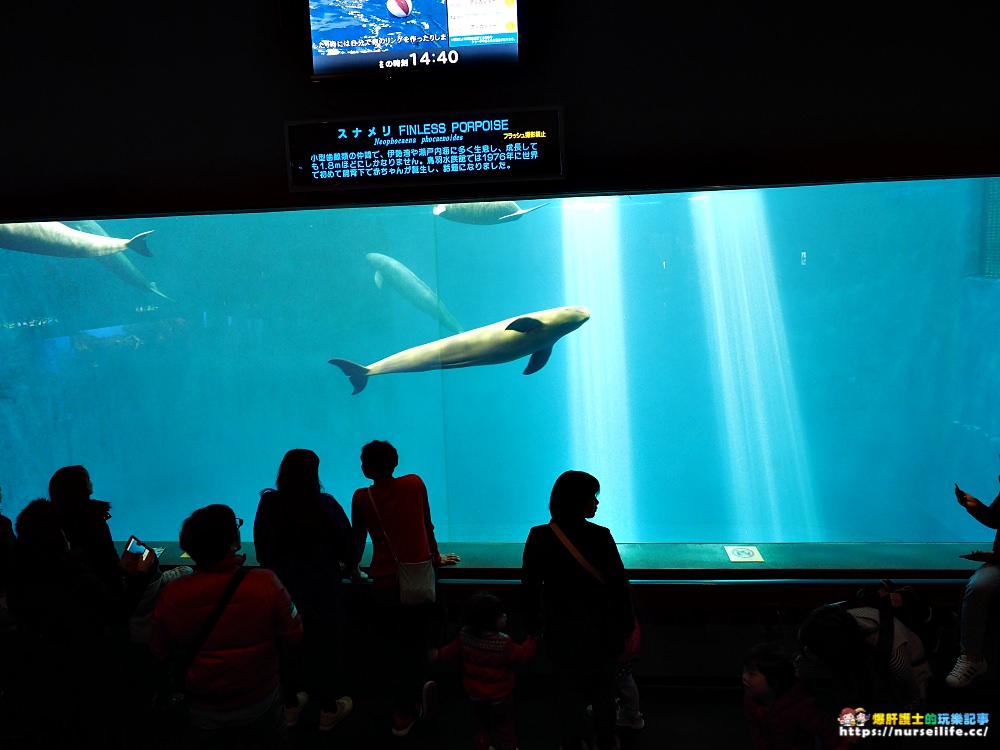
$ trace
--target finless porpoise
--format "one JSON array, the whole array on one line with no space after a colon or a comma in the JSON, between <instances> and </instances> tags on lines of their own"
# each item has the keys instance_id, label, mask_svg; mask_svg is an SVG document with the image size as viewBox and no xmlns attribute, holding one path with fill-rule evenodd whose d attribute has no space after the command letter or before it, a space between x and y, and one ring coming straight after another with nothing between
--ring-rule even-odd
<instances>
[{"instance_id":1,"label":"finless porpoise","mask_svg":"<svg viewBox=\"0 0 1000 750\"><path fill-rule=\"evenodd\" d=\"M403 264L391 257L380 253L367 253L366 261L375 269L375 284L380 290L386 281L409 302L424 313L438 320L449 329L457 333L462 332L462 328L430 287Z\"/></svg>"},{"instance_id":2,"label":"finless porpoise","mask_svg":"<svg viewBox=\"0 0 1000 750\"><path fill-rule=\"evenodd\" d=\"M349 378L354 388L353 394L361 393L371 375L424 371L506 363L531 355L523 374L528 375L540 370L548 361L554 344L562 337L578 328L590 318L589 310L581 306L566 306L522 315L405 350L378 361L366 367L344 359L330 359L329 363L339 367Z\"/></svg>"},{"instance_id":3,"label":"finless porpoise","mask_svg":"<svg viewBox=\"0 0 1000 750\"><path fill-rule=\"evenodd\" d=\"M146 238L152 231L143 232L128 240L92 234L74 229L60 222L24 222L0 224L0 248L29 253L60 257L77 258L99 257L128 250L132 250L143 256L153 256L146 245Z\"/></svg>"},{"instance_id":4,"label":"finless porpoise","mask_svg":"<svg viewBox=\"0 0 1000 750\"><path fill-rule=\"evenodd\" d=\"M149 281L128 257L125 253L112 253L114 254L103 255L96 258L104 267L131 285L141 289L149 291L168 300L174 301L158 289L156 282ZM100 236L109 236L97 221L89 220L82 221L68 221L64 223L74 229Z\"/></svg>"},{"instance_id":5,"label":"finless porpoise","mask_svg":"<svg viewBox=\"0 0 1000 750\"><path fill-rule=\"evenodd\" d=\"M548 204L544 203L527 209L521 209L515 201L488 201L484 202L438 204L433 209L434 215L454 222L477 225L494 225L513 221Z\"/></svg>"}]
</instances>

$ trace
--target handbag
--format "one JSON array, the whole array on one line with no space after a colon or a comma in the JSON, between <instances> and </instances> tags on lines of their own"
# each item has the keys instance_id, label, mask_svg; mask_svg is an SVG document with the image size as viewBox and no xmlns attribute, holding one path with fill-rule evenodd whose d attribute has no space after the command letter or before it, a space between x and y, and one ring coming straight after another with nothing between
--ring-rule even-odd
<instances>
[{"instance_id":1,"label":"handbag","mask_svg":"<svg viewBox=\"0 0 1000 750\"><path fill-rule=\"evenodd\" d=\"M400 561L396 555L377 508L370 486L368 492L372 506L396 566L396 576L400 603L406 605L430 604L436 602L436 594L434 570L432 559L413 563Z\"/></svg>"}]
</instances>

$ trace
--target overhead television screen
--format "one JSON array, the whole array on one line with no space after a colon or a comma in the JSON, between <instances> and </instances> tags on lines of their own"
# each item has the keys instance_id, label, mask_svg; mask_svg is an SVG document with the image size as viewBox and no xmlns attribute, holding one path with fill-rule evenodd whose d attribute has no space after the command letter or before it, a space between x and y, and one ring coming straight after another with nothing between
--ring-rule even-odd
<instances>
[{"instance_id":1,"label":"overhead television screen","mask_svg":"<svg viewBox=\"0 0 1000 750\"><path fill-rule=\"evenodd\" d=\"M389 72L413 69L448 68L513 63L518 60L518 23L517 0L358 0L309 0L312 46L313 76L317 78L365 72Z\"/></svg>"}]
</instances>

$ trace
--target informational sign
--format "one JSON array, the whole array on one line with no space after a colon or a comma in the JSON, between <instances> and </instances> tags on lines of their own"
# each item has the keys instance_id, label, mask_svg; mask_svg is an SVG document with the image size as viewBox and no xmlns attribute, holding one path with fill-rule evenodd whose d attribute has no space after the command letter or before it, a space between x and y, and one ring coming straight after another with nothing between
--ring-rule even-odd
<instances>
[{"instance_id":1,"label":"informational sign","mask_svg":"<svg viewBox=\"0 0 1000 750\"><path fill-rule=\"evenodd\" d=\"M724 546L731 563L755 562L765 562L763 558L756 546L750 545L726 545Z\"/></svg>"},{"instance_id":2,"label":"informational sign","mask_svg":"<svg viewBox=\"0 0 1000 750\"><path fill-rule=\"evenodd\" d=\"M563 158L561 138L561 111L554 109L439 114L387 118L383 117L289 123L287 127L290 188L294 190L358 189L427 184L448 184L558 178L563 177Z\"/></svg>"}]
</instances>

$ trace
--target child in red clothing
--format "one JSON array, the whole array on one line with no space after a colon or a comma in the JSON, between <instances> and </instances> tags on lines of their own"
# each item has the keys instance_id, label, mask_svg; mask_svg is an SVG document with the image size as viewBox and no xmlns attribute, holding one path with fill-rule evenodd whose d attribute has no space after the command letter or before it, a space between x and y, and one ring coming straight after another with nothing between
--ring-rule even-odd
<instances>
[{"instance_id":1,"label":"child in red clothing","mask_svg":"<svg viewBox=\"0 0 1000 750\"><path fill-rule=\"evenodd\" d=\"M507 619L502 602L496 597L485 592L473 595L466 603L464 614L465 626L454 640L432 656L441 662L460 662L463 686L471 699L474 719L474 750L486 750L491 747L491 735L496 735L496 750L516 750L513 695L514 683L513 665L524 664L534 656L537 650L537 641L530 636L523 644L519 644L502 631Z\"/></svg>"},{"instance_id":2,"label":"child in red clothing","mask_svg":"<svg viewBox=\"0 0 1000 750\"><path fill-rule=\"evenodd\" d=\"M813 697L806 691L804 683L797 679L794 665L780 646L772 643L761 643L751 649L744 660L743 682L744 688L744 712L750 731L754 750L812 750L817 747L826 750L844 750L849 746L846 737L839 736L838 717L825 715L817 706Z\"/></svg>"}]
</instances>

